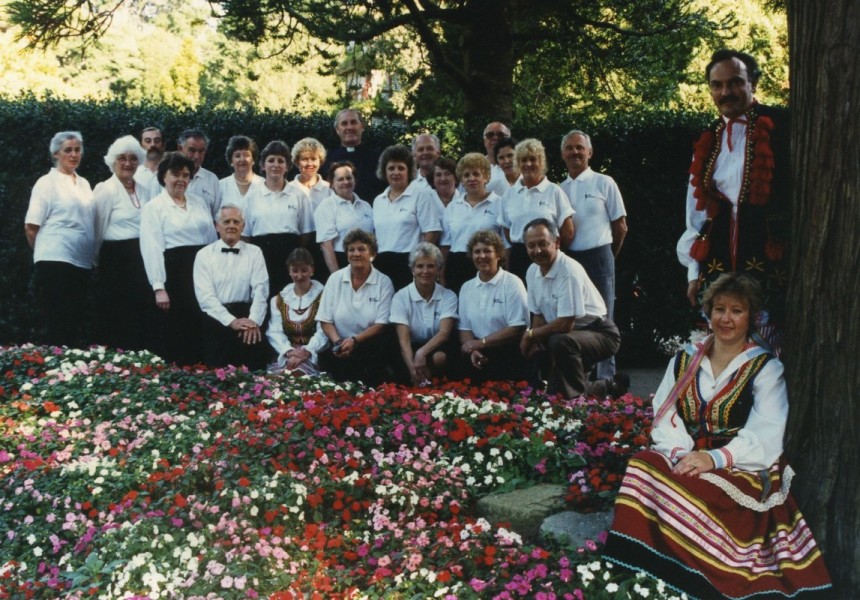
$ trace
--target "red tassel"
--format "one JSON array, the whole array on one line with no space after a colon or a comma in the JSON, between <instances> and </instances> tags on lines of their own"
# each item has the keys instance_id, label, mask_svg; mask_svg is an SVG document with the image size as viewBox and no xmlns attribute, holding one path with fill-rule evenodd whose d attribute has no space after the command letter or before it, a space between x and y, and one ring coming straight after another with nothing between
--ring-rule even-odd
<instances>
[{"instance_id":1,"label":"red tassel","mask_svg":"<svg viewBox=\"0 0 860 600\"><path fill-rule=\"evenodd\" d=\"M768 241L765 245L765 255L769 260L774 262L781 261L783 258L785 253L786 243L781 241L768 240Z\"/></svg>"},{"instance_id":2,"label":"red tassel","mask_svg":"<svg viewBox=\"0 0 860 600\"><path fill-rule=\"evenodd\" d=\"M690 256L699 263L703 261L710 255L710 241L705 237L698 237L693 243L690 250Z\"/></svg>"}]
</instances>

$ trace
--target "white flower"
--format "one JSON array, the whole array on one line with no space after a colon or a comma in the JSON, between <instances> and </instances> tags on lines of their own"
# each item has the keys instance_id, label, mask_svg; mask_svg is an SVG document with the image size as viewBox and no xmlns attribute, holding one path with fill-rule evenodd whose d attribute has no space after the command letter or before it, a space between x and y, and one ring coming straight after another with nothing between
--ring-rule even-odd
<instances>
[{"instance_id":1,"label":"white flower","mask_svg":"<svg viewBox=\"0 0 860 600\"><path fill-rule=\"evenodd\" d=\"M610 593L613 593L617 592L619 588L618 584L614 583L608 583L606 586L606 591Z\"/></svg>"}]
</instances>

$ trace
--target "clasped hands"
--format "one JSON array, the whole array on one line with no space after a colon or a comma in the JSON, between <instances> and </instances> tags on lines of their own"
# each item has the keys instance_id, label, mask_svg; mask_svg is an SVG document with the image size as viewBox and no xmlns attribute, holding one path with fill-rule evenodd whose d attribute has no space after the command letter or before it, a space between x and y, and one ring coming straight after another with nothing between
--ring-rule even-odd
<instances>
[{"instance_id":1,"label":"clasped hands","mask_svg":"<svg viewBox=\"0 0 860 600\"><path fill-rule=\"evenodd\" d=\"M237 332L237 337L241 338L243 343L247 345L255 344L261 341L262 335L258 324L254 321L248 318L235 318L230 324L230 328Z\"/></svg>"}]
</instances>

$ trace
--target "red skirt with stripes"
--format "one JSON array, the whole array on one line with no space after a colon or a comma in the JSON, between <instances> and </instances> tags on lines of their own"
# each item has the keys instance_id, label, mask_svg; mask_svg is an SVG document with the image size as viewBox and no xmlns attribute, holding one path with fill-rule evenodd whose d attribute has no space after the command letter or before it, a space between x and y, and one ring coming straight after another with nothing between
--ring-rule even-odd
<instances>
[{"instance_id":1,"label":"red skirt with stripes","mask_svg":"<svg viewBox=\"0 0 860 600\"><path fill-rule=\"evenodd\" d=\"M614 520L604 552L606 559L633 569L645 571L694 598L756 598L832 598L832 586L820 551L809 528L789 492L793 471L782 462L759 474L731 469L719 469L697 476L676 475L671 472L671 463L659 452L644 450L631 459L616 501Z\"/></svg>"}]
</instances>

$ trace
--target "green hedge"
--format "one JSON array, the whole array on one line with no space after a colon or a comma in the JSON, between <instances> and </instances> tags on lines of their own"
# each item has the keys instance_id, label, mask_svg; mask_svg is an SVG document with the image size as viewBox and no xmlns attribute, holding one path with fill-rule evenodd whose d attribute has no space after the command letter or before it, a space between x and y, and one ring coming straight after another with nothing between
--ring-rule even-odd
<instances>
[{"instance_id":1,"label":"green hedge","mask_svg":"<svg viewBox=\"0 0 860 600\"><path fill-rule=\"evenodd\" d=\"M684 195L692 141L711 116L686 113L620 113L601 121L560 116L551 122L535 123L522 116L511 125L516 138L535 137L543 140L547 149L551 180L560 181L565 174L559 151L561 134L575 127L591 133L595 151L592 167L613 176L620 186L628 211L630 232L619 260L616 319L625 336L620 363L640 364L663 360L655 351L654 338L688 332L693 314L684 301L685 274L675 258L674 245L683 228ZM0 344L31 341L39 326L29 288L32 254L23 236L23 221L33 183L52 167L47 145L55 131L81 130L86 151L79 172L93 185L111 176L102 159L107 148L119 135L138 135L143 126L160 125L171 147L180 131L194 126L205 130L212 140L205 166L222 177L231 171L223 156L226 142L234 134L247 134L262 144L277 138L291 144L305 136L317 137L327 148L337 145L331 115L320 113L308 117L272 111L199 109L182 111L154 104L128 105L111 102L85 102L26 97L0 100L0 125L7 141L0 148L0 203L3 209L2 235L6 243L0 246ZM444 151L453 156L465 151L482 150L479 131L464 138L462 124L430 119L410 126L388 121L374 122L364 139L377 146L409 141L417 128L433 126L444 140Z\"/></svg>"}]
</instances>

